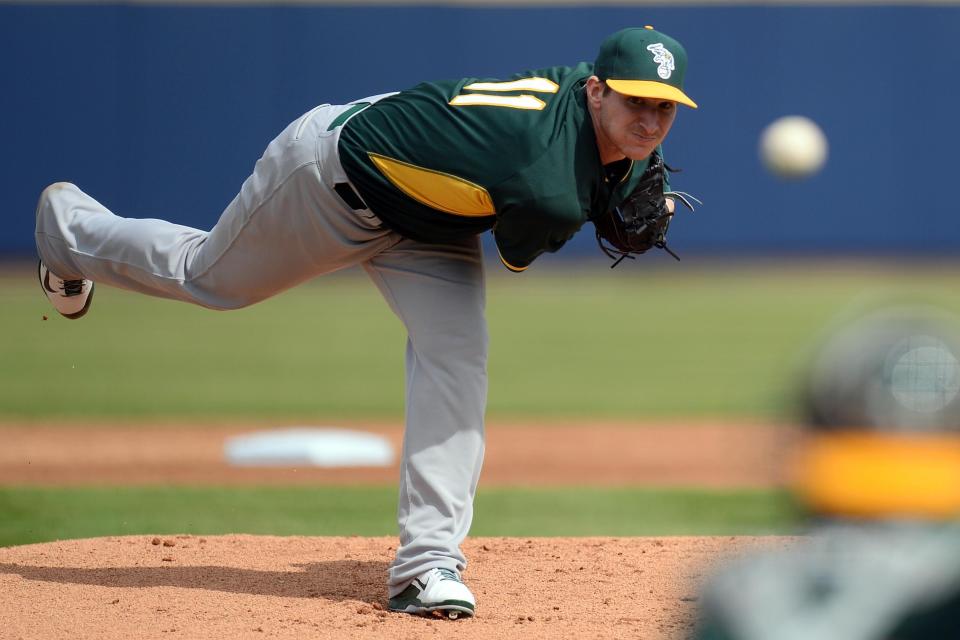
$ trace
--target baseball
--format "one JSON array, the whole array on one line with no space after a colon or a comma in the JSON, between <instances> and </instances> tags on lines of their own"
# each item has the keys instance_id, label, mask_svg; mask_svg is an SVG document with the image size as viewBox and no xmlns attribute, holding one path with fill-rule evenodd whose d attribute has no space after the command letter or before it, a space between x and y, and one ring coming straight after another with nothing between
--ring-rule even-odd
<instances>
[{"instance_id":1,"label":"baseball","mask_svg":"<svg viewBox=\"0 0 960 640\"><path fill-rule=\"evenodd\" d=\"M774 174L783 178L796 179L809 177L821 169L827 159L828 145L826 136L816 123L804 116L785 116L774 121L763 130L760 139L760 157L765 167Z\"/></svg>"}]
</instances>

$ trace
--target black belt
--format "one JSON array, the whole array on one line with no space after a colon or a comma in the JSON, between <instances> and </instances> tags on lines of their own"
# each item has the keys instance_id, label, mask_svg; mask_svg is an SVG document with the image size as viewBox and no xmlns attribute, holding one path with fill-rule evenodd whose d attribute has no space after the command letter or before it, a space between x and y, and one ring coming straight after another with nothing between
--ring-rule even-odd
<instances>
[{"instance_id":1,"label":"black belt","mask_svg":"<svg viewBox=\"0 0 960 640\"><path fill-rule=\"evenodd\" d=\"M367 210L367 206L359 195L349 183L338 183L334 185L334 189L341 199L351 208L355 210ZM372 104L367 102L359 102L343 112L332 121L327 130L331 131L342 125L351 117Z\"/></svg>"},{"instance_id":2,"label":"black belt","mask_svg":"<svg viewBox=\"0 0 960 640\"><path fill-rule=\"evenodd\" d=\"M359 195L349 183L344 182L342 183L336 183L333 188L346 205L355 210L367 210L367 206Z\"/></svg>"}]
</instances>

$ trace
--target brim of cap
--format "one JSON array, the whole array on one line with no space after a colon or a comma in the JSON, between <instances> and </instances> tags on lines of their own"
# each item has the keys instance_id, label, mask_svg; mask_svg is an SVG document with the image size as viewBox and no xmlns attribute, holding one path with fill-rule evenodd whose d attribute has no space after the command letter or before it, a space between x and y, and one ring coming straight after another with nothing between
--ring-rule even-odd
<instances>
[{"instance_id":1,"label":"brim of cap","mask_svg":"<svg viewBox=\"0 0 960 640\"><path fill-rule=\"evenodd\" d=\"M625 95L636 97L664 99L680 103L696 109L698 105L680 90L673 86L663 83L650 81L606 79L606 84L613 90Z\"/></svg>"}]
</instances>

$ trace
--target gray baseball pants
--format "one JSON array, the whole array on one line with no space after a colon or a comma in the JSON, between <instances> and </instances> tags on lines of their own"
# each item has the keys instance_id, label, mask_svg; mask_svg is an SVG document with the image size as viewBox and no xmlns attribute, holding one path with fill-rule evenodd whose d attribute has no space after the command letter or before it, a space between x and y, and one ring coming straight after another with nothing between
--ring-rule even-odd
<instances>
[{"instance_id":1,"label":"gray baseball pants","mask_svg":"<svg viewBox=\"0 0 960 640\"><path fill-rule=\"evenodd\" d=\"M39 255L49 269L63 279L86 278L96 282L221 310L248 306L311 278L354 265L361 265L406 327L406 426L400 471L398 517L400 544L388 578L389 596L397 595L419 574L435 566L464 570L467 561L459 548L471 525L473 500L484 454L484 413L487 389L486 360L488 338L484 314L485 286L479 239L474 236L455 243L429 244L409 240L384 227L370 210L352 210L333 189L335 184L348 182L336 151L342 124L330 126L349 106L320 105L289 125L268 147L211 232L205 232L161 220L120 218L71 183L54 183L43 192L38 205L36 239Z\"/></svg>"}]
</instances>

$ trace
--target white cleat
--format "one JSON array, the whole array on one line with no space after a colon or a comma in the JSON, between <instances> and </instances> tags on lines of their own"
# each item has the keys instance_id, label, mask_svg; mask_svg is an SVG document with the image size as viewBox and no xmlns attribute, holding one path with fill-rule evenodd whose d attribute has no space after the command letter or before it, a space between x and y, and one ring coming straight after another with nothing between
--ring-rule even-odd
<instances>
[{"instance_id":1,"label":"white cleat","mask_svg":"<svg viewBox=\"0 0 960 640\"><path fill-rule=\"evenodd\" d=\"M48 299L57 311L66 318L75 319L82 317L88 310L93 297L94 283L90 280L83 279L65 280L50 272L41 261L38 268L38 274L41 286Z\"/></svg>"},{"instance_id":2,"label":"white cleat","mask_svg":"<svg viewBox=\"0 0 960 640\"><path fill-rule=\"evenodd\" d=\"M476 603L473 595L463 582L456 571L444 568L433 568L418 576L402 593L389 600L389 609L393 611L417 614L429 614L438 613L452 620L462 617L470 617L474 615Z\"/></svg>"}]
</instances>

